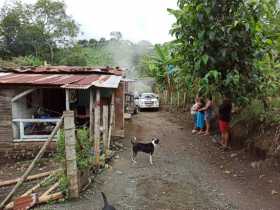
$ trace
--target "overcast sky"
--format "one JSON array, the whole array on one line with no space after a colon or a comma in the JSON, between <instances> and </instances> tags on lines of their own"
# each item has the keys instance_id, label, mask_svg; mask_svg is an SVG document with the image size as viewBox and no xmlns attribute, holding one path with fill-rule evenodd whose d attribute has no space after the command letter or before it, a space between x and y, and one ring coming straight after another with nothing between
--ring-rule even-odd
<instances>
[{"instance_id":1,"label":"overcast sky","mask_svg":"<svg viewBox=\"0 0 280 210\"><path fill-rule=\"evenodd\" d=\"M67 13L73 17L80 25L81 32L83 32L82 38L96 38L98 39L102 37L109 38L109 33L112 31L121 31L124 39L128 39L135 42L142 40L147 40L153 43L162 43L171 40L169 33L172 23L176 20L165 10L168 8L176 8L176 4L177 0L64 0L67 6ZM22 2L31 2L33 3L37 0L22 0ZM0 7L5 2L10 0L0 0Z\"/></svg>"}]
</instances>

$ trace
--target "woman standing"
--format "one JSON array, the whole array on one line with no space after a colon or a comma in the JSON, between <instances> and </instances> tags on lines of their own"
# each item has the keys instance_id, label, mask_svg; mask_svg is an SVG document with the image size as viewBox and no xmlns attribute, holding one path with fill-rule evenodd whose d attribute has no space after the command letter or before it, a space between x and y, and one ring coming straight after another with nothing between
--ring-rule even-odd
<instances>
[{"instance_id":1,"label":"woman standing","mask_svg":"<svg viewBox=\"0 0 280 210\"><path fill-rule=\"evenodd\" d=\"M228 97L224 97L223 103L219 106L219 126L221 134L221 144L224 148L228 148L230 133L230 122L231 118L232 104L229 98Z\"/></svg>"},{"instance_id":2,"label":"woman standing","mask_svg":"<svg viewBox=\"0 0 280 210\"><path fill-rule=\"evenodd\" d=\"M210 122L213 116L213 109L212 96L210 95L208 95L206 105L202 108L198 110L201 111L205 111L205 116L206 130L204 134L205 135L210 135Z\"/></svg>"}]
</instances>

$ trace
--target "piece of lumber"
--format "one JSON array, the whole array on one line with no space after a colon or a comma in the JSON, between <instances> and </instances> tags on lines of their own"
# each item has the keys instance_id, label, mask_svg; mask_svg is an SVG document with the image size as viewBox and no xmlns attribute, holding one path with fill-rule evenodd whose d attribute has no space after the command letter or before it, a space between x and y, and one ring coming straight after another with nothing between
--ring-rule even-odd
<instances>
[{"instance_id":1,"label":"piece of lumber","mask_svg":"<svg viewBox=\"0 0 280 210\"><path fill-rule=\"evenodd\" d=\"M50 171L37 174L29 176L26 179L26 181L30 181L45 177L60 171L63 169L58 169L56 170ZM17 179L8 180L0 182L0 187L12 185L16 183L21 179L19 178L15 178Z\"/></svg>"},{"instance_id":2,"label":"piece of lumber","mask_svg":"<svg viewBox=\"0 0 280 210\"><path fill-rule=\"evenodd\" d=\"M23 92L17 95L11 99L11 101L12 103L23 97L36 90L35 88L31 89L30 89Z\"/></svg>"},{"instance_id":3,"label":"piece of lumber","mask_svg":"<svg viewBox=\"0 0 280 210\"><path fill-rule=\"evenodd\" d=\"M25 192L25 193L18 197L23 197L27 196L31 194L40 187L47 181L50 179L51 175L50 175L37 184L30 189ZM14 206L14 201L11 202L5 206L5 210L8 209L12 209Z\"/></svg>"},{"instance_id":4,"label":"piece of lumber","mask_svg":"<svg viewBox=\"0 0 280 210\"><path fill-rule=\"evenodd\" d=\"M0 209L2 209L5 205L12 197L16 191L22 184L26 179L31 171L34 167L36 162L41 158L50 142L52 141L53 137L54 137L61 126L63 122L63 115L60 120L60 121L57 122L56 126L52 132L48 139L41 148L40 150L32 162L14 187L11 191L2 202L0 205Z\"/></svg>"},{"instance_id":5,"label":"piece of lumber","mask_svg":"<svg viewBox=\"0 0 280 210\"><path fill-rule=\"evenodd\" d=\"M89 110L90 120L89 130L90 132L90 141L93 145L94 141L94 111L93 113L94 107L94 100L93 96L94 96L93 90L94 89L90 88L90 106Z\"/></svg>"},{"instance_id":6,"label":"piece of lumber","mask_svg":"<svg viewBox=\"0 0 280 210\"><path fill-rule=\"evenodd\" d=\"M65 102L65 106L67 111L71 110L70 109L70 99L69 101L70 95L70 90L69 89L65 89L65 97L66 95Z\"/></svg>"},{"instance_id":7,"label":"piece of lumber","mask_svg":"<svg viewBox=\"0 0 280 210\"><path fill-rule=\"evenodd\" d=\"M44 196L40 196L37 202L37 204L48 203L46 202L62 199L64 197L62 192L58 192Z\"/></svg>"},{"instance_id":8,"label":"piece of lumber","mask_svg":"<svg viewBox=\"0 0 280 210\"><path fill-rule=\"evenodd\" d=\"M108 143L107 144L108 140L108 121L109 113L109 109L108 105L103 105L103 128L104 128L102 136L104 148L105 150L105 159L106 159L109 153L109 148L110 150Z\"/></svg>"},{"instance_id":9,"label":"piece of lumber","mask_svg":"<svg viewBox=\"0 0 280 210\"><path fill-rule=\"evenodd\" d=\"M108 139L106 147L110 150L110 145L112 133L113 124L115 109L115 93L113 90L111 98L110 111L109 127L108 132Z\"/></svg>"},{"instance_id":10,"label":"piece of lumber","mask_svg":"<svg viewBox=\"0 0 280 210\"><path fill-rule=\"evenodd\" d=\"M50 192L51 192L56 189L59 185L60 184L59 181L57 182L50 187L47 191L43 193L40 197L44 197L50 194Z\"/></svg>"},{"instance_id":11,"label":"piece of lumber","mask_svg":"<svg viewBox=\"0 0 280 210\"><path fill-rule=\"evenodd\" d=\"M94 112L95 112L94 117L95 122L94 123L94 146L95 164L98 168L100 164L99 160L100 162L100 116L101 112L100 107L101 109L100 93L100 89L97 88L96 91L95 109Z\"/></svg>"},{"instance_id":12,"label":"piece of lumber","mask_svg":"<svg viewBox=\"0 0 280 210\"><path fill-rule=\"evenodd\" d=\"M36 205L39 204L41 204L56 200L62 199L64 197L62 192L58 192L44 196L39 197L36 203ZM5 210L12 209L14 207L12 206L11 208L7 208L7 209L5 207Z\"/></svg>"}]
</instances>

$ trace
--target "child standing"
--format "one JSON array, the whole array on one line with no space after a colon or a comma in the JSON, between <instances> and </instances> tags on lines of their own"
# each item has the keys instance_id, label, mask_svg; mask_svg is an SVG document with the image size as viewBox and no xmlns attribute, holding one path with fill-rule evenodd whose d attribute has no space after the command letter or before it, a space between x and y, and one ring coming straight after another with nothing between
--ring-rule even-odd
<instances>
[{"instance_id":1,"label":"child standing","mask_svg":"<svg viewBox=\"0 0 280 210\"><path fill-rule=\"evenodd\" d=\"M196 122L197 120L197 111L199 108L201 102L200 101L200 97L197 95L195 99L195 103L191 108L191 113L194 124L192 132L193 134L197 132Z\"/></svg>"},{"instance_id":2,"label":"child standing","mask_svg":"<svg viewBox=\"0 0 280 210\"><path fill-rule=\"evenodd\" d=\"M196 127L198 130L199 131L198 134L203 134L203 130L205 126L205 114L204 110L200 110L203 106L204 108L204 102L201 98L199 105L197 113L196 122Z\"/></svg>"}]
</instances>

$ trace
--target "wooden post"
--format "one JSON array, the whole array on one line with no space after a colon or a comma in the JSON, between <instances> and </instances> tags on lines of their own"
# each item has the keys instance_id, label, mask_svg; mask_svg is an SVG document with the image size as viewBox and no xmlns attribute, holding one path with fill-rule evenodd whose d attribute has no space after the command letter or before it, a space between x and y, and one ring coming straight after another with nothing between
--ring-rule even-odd
<instances>
[{"instance_id":1,"label":"wooden post","mask_svg":"<svg viewBox=\"0 0 280 210\"><path fill-rule=\"evenodd\" d=\"M184 92L183 106L184 110L186 106L186 92Z\"/></svg>"},{"instance_id":2,"label":"wooden post","mask_svg":"<svg viewBox=\"0 0 280 210\"><path fill-rule=\"evenodd\" d=\"M72 111L66 111L63 113L64 117L64 122L65 142L65 146L66 164L66 168L67 176L69 180L69 192L70 198L78 198L79 196L78 175L78 171L76 157L76 146L75 129L74 116L74 112Z\"/></svg>"},{"instance_id":3,"label":"wooden post","mask_svg":"<svg viewBox=\"0 0 280 210\"><path fill-rule=\"evenodd\" d=\"M173 100L173 95L171 91L170 93L170 101L169 110L171 111L172 110Z\"/></svg>"},{"instance_id":4,"label":"wooden post","mask_svg":"<svg viewBox=\"0 0 280 210\"><path fill-rule=\"evenodd\" d=\"M2 209L7 202L9 202L9 201L16 191L22 184L26 179L31 171L34 167L36 162L41 158L45 151L47 147L57 132L61 126L63 121L63 117L57 122L56 126L50 135L48 139L41 148L40 150L32 162L29 166L28 168L24 173L20 179L11 191L7 196L2 202L0 205L0 209Z\"/></svg>"},{"instance_id":5,"label":"wooden post","mask_svg":"<svg viewBox=\"0 0 280 210\"><path fill-rule=\"evenodd\" d=\"M68 89L65 90L66 96L66 101L65 99L66 106L66 110L69 111L70 109L70 104L69 99L70 95L69 97L70 93L70 90Z\"/></svg>"},{"instance_id":6,"label":"wooden post","mask_svg":"<svg viewBox=\"0 0 280 210\"><path fill-rule=\"evenodd\" d=\"M107 141L108 143L108 105L104 105L103 108L103 142L105 154L105 159L108 158L109 154L109 147Z\"/></svg>"},{"instance_id":7,"label":"wooden post","mask_svg":"<svg viewBox=\"0 0 280 210\"><path fill-rule=\"evenodd\" d=\"M94 132L94 145L95 163L98 168L100 164L100 112L100 89L97 88L96 91L95 109L94 111L95 115Z\"/></svg>"},{"instance_id":8,"label":"wooden post","mask_svg":"<svg viewBox=\"0 0 280 210\"><path fill-rule=\"evenodd\" d=\"M110 119L109 126L108 137L107 148L110 149L110 145L112 133L113 123L114 119L115 107L114 100L115 102L115 95L114 90L113 90L111 98L110 111Z\"/></svg>"},{"instance_id":9,"label":"wooden post","mask_svg":"<svg viewBox=\"0 0 280 210\"><path fill-rule=\"evenodd\" d=\"M177 104L179 110L180 104L180 92L178 90L177 95Z\"/></svg>"},{"instance_id":10,"label":"wooden post","mask_svg":"<svg viewBox=\"0 0 280 210\"><path fill-rule=\"evenodd\" d=\"M90 141L93 145L94 141L94 115L93 110L94 105L93 90L94 89L90 88L90 105L89 109L90 121L89 129L90 133Z\"/></svg>"}]
</instances>

